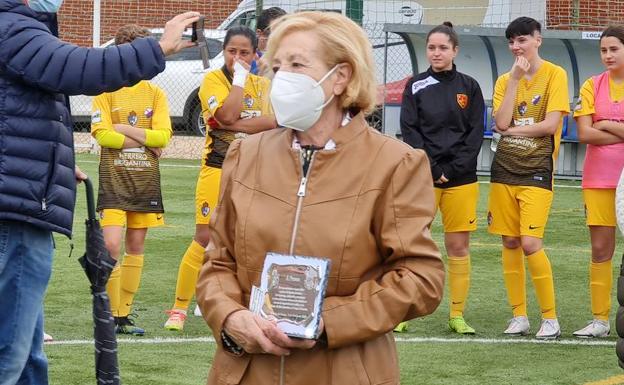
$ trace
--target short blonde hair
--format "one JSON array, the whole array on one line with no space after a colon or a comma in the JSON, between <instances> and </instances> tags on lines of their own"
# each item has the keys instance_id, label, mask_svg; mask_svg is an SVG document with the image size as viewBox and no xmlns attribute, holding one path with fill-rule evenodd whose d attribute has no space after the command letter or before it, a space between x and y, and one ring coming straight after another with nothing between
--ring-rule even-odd
<instances>
[{"instance_id":1,"label":"short blonde hair","mask_svg":"<svg viewBox=\"0 0 624 385\"><path fill-rule=\"evenodd\" d=\"M303 31L310 31L316 33L319 37L319 42L324 56L323 60L329 69L340 63L349 63L352 69L351 79L345 91L338 99L343 109L361 111L367 114L375 110L376 98L376 83L372 53L372 46L361 27L343 15L333 12L306 11L285 15L274 22L271 26L271 32L265 56L270 69L272 65L274 54L284 37L294 32Z\"/></svg>"},{"instance_id":2,"label":"short blonde hair","mask_svg":"<svg viewBox=\"0 0 624 385\"><path fill-rule=\"evenodd\" d=\"M117 32L115 36L115 45L118 45L131 42L137 38L142 37L147 37L152 35L150 31L145 28L135 24L129 24L121 27Z\"/></svg>"}]
</instances>

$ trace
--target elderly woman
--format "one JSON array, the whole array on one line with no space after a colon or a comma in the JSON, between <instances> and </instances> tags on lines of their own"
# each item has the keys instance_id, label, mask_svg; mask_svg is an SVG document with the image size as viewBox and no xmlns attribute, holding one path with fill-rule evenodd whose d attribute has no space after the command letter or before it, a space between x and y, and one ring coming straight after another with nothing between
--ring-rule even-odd
<instances>
[{"instance_id":1,"label":"elderly woman","mask_svg":"<svg viewBox=\"0 0 624 385\"><path fill-rule=\"evenodd\" d=\"M208 380L208 384L399 384L398 360L392 330L399 322L434 312L441 300L444 281L444 268L428 227L433 218L435 201L429 164L425 153L376 132L366 125L364 116L374 108L376 92L371 47L362 29L344 16L332 13L303 12L285 16L273 25L266 58L275 74L270 97L280 128L233 142L224 163L219 204L210 224L214 235L197 286L197 301L219 344ZM251 313L248 308L251 287L259 283L265 257L268 252L331 258L331 270L322 310L321 337L317 340L294 339L287 336L273 323Z\"/></svg>"}]
</instances>

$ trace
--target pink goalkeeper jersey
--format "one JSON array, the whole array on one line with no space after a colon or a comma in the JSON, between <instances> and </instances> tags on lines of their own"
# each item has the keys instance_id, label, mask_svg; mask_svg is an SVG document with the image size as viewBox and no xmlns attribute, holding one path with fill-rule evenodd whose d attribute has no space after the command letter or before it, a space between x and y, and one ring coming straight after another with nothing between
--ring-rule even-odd
<instances>
[{"instance_id":1,"label":"pink goalkeeper jersey","mask_svg":"<svg viewBox=\"0 0 624 385\"><path fill-rule=\"evenodd\" d=\"M582 185L583 188L596 188L601 189L616 188L624 165L624 143L618 143L609 145L596 145L588 144L584 163ZM592 116L593 121L608 120L624 122L624 102L612 102L609 92L609 79L608 70L601 74L593 77L594 87L594 98L595 112Z\"/></svg>"}]
</instances>

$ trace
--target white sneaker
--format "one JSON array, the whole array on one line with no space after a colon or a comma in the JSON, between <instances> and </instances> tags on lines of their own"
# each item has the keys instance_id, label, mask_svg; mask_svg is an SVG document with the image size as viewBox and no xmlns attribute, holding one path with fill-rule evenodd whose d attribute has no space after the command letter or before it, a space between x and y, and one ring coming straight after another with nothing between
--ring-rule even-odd
<instances>
[{"instance_id":1,"label":"white sneaker","mask_svg":"<svg viewBox=\"0 0 624 385\"><path fill-rule=\"evenodd\" d=\"M560 327L557 319L542 319L541 326L539 330L535 336L538 339L545 340L549 340L558 338L561 334Z\"/></svg>"},{"instance_id":2,"label":"white sneaker","mask_svg":"<svg viewBox=\"0 0 624 385\"><path fill-rule=\"evenodd\" d=\"M594 338L607 337L610 332L610 326L608 321L594 319L593 321L589 322L587 326L581 329L574 332L573 335L580 338Z\"/></svg>"},{"instance_id":3,"label":"white sneaker","mask_svg":"<svg viewBox=\"0 0 624 385\"><path fill-rule=\"evenodd\" d=\"M527 316L519 316L513 318L509 321L507 329L504 332L505 335L514 336L523 336L528 334L530 329L530 325Z\"/></svg>"},{"instance_id":4,"label":"white sneaker","mask_svg":"<svg viewBox=\"0 0 624 385\"><path fill-rule=\"evenodd\" d=\"M48 342L52 342L54 340L52 336L44 332L43 335L44 336L43 339L44 343Z\"/></svg>"},{"instance_id":5,"label":"white sneaker","mask_svg":"<svg viewBox=\"0 0 624 385\"><path fill-rule=\"evenodd\" d=\"M201 310L198 305L196 305L193 313L194 315L195 316L202 317L202 313Z\"/></svg>"}]
</instances>

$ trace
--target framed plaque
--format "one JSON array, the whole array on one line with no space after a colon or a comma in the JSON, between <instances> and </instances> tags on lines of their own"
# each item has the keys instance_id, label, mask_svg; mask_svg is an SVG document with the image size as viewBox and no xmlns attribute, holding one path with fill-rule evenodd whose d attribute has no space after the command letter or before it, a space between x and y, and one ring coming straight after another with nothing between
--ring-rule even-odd
<instances>
[{"instance_id":1,"label":"framed plaque","mask_svg":"<svg viewBox=\"0 0 624 385\"><path fill-rule=\"evenodd\" d=\"M266 319L275 320L279 328L288 336L309 339L317 339L320 333L319 327L323 302L330 268L330 260L322 258L267 253L261 278L260 287L253 287L250 302L250 310Z\"/></svg>"}]
</instances>

